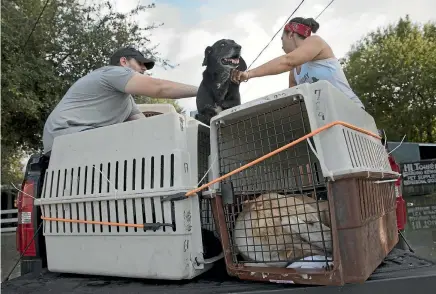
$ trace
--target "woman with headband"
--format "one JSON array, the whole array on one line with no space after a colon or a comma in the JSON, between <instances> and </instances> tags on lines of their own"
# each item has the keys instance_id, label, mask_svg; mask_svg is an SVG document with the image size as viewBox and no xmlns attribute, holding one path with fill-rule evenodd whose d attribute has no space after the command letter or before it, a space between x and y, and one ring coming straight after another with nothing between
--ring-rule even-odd
<instances>
[{"instance_id":1,"label":"woman with headband","mask_svg":"<svg viewBox=\"0 0 436 294\"><path fill-rule=\"evenodd\" d=\"M245 82L253 78L280 74L285 72L289 72L289 88L304 83L312 83L321 80L326 80L341 91L348 97L364 109L363 104L357 96L352 90L343 71L340 63L334 54L330 46L320 37L312 34L316 32L319 28L319 24L312 18L305 18L297 17L292 19L284 28L282 35L282 48L286 54L276 58L256 68L242 72L235 69L232 74L232 81L236 83Z\"/></svg>"}]
</instances>

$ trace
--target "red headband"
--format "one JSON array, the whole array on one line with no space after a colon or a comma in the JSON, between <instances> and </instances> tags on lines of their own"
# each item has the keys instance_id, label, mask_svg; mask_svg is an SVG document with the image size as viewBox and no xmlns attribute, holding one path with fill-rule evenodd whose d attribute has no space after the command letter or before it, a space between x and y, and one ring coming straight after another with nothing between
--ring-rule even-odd
<instances>
[{"instance_id":1,"label":"red headband","mask_svg":"<svg viewBox=\"0 0 436 294\"><path fill-rule=\"evenodd\" d=\"M284 28L285 30L285 31L298 33L300 35L305 37L309 37L311 34L311 27L307 26L306 25L294 22L293 22L286 24Z\"/></svg>"}]
</instances>

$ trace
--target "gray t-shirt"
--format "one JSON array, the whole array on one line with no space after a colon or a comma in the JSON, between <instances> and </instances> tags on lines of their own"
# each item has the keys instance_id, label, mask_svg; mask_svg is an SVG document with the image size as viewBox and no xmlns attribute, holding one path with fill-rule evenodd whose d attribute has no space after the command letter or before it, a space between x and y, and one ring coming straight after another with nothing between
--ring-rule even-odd
<instances>
[{"instance_id":1,"label":"gray t-shirt","mask_svg":"<svg viewBox=\"0 0 436 294\"><path fill-rule=\"evenodd\" d=\"M125 86L135 71L129 68L120 66L106 66L91 72L74 83L49 116L44 126L43 137L44 153L51 151L54 138L61 135L69 134L91 129L115 124L124 122L132 115L141 113L130 94L125 93Z\"/></svg>"}]
</instances>

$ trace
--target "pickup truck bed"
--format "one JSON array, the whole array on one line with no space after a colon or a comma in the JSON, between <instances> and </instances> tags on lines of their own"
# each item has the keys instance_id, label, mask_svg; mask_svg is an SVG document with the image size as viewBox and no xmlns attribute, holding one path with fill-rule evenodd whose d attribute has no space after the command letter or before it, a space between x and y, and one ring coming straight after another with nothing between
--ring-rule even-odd
<instances>
[{"instance_id":1,"label":"pickup truck bed","mask_svg":"<svg viewBox=\"0 0 436 294\"><path fill-rule=\"evenodd\" d=\"M213 269L192 281L168 281L142 280L52 273L45 271L39 274L28 274L6 282L1 285L2 293L32 294L59 293L91 293L96 294L129 293L153 293L184 294L209 293L213 294L224 293L240 293L261 294L266 293L273 294L290 293L297 294L301 293L310 294L351 293L365 293L412 294L416 292L420 294L435 293L436 285L436 263L419 257L410 252L395 248L373 274L368 281L361 285L347 285L340 287L303 286L263 283L243 281L227 276L223 262L215 265Z\"/></svg>"}]
</instances>

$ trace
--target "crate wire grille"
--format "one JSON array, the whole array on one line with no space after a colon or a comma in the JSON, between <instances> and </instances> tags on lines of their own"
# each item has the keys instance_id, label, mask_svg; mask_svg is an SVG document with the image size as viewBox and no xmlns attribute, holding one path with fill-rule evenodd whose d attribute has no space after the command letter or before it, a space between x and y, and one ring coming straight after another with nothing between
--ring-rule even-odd
<instances>
[{"instance_id":1,"label":"crate wire grille","mask_svg":"<svg viewBox=\"0 0 436 294\"><path fill-rule=\"evenodd\" d=\"M210 132L208 128L199 124L198 133L198 182L198 186L208 183L208 178L209 177L205 176L209 169L208 159L210 155ZM211 199L203 198L200 191L199 196L199 202L200 206L201 220L202 228L214 232L216 236L219 236L215 228L215 224L212 212L211 203ZM202 180L203 176L205 178Z\"/></svg>"},{"instance_id":2,"label":"crate wire grille","mask_svg":"<svg viewBox=\"0 0 436 294\"><path fill-rule=\"evenodd\" d=\"M327 202L321 200L327 193L318 160L311 152L305 141L224 180L224 184L231 184L233 191L233 203L225 205L224 209L233 260L235 264L259 263L268 264L280 262L285 265L304 257L316 255L326 268L332 259L331 254L332 246L331 229L327 226L329 215ZM259 114L245 117L235 122L226 122L218 127L218 139L220 175L223 175L309 133L310 129L306 109L303 101L299 101ZM247 205L256 210L252 212L244 212ZM274 193L282 194L280 199Z\"/></svg>"}]
</instances>

